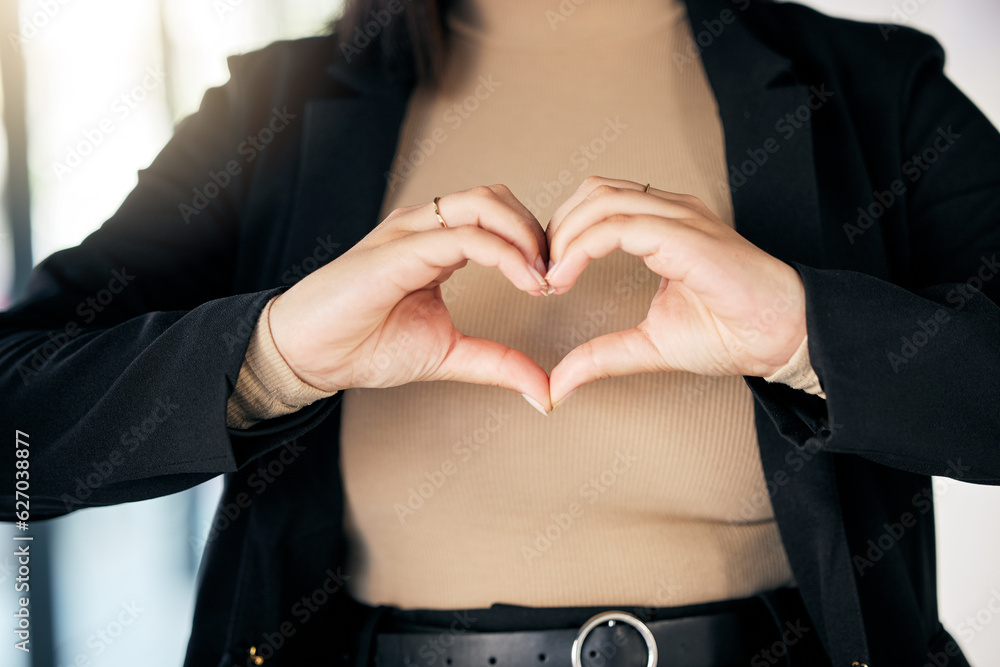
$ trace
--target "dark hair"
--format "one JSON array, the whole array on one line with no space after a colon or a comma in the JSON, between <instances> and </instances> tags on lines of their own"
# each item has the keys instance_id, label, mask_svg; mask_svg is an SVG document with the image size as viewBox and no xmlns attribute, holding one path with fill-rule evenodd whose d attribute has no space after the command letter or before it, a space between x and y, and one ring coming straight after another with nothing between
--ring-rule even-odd
<instances>
[{"instance_id":1,"label":"dark hair","mask_svg":"<svg viewBox=\"0 0 1000 667\"><path fill-rule=\"evenodd\" d=\"M440 74L446 51L446 32L444 17L452 0L346 0L342 15L331 24L340 42L340 51L349 59L357 58L381 67L390 78L406 81L434 79Z\"/></svg>"}]
</instances>

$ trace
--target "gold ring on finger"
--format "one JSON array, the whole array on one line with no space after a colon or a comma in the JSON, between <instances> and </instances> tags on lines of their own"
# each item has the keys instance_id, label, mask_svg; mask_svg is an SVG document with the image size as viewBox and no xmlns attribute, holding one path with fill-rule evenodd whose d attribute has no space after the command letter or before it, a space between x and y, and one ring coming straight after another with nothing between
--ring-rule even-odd
<instances>
[{"instance_id":1,"label":"gold ring on finger","mask_svg":"<svg viewBox=\"0 0 1000 667\"><path fill-rule=\"evenodd\" d=\"M435 214L439 223L442 228L449 228L442 216L439 206L439 201L442 197L438 196L433 199L433 205Z\"/></svg>"}]
</instances>

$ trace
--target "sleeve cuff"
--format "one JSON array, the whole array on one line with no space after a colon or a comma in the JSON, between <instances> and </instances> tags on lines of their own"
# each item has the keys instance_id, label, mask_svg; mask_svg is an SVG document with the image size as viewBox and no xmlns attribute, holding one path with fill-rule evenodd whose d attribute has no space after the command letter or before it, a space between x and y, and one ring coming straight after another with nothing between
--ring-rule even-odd
<instances>
[{"instance_id":1,"label":"sleeve cuff","mask_svg":"<svg viewBox=\"0 0 1000 667\"><path fill-rule=\"evenodd\" d=\"M786 364L770 376L763 378L766 382L784 384L788 386L825 399L826 395L822 388L818 377L811 364L808 347L808 334L803 340L799 347Z\"/></svg>"},{"instance_id":2,"label":"sleeve cuff","mask_svg":"<svg viewBox=\"0 0 1000 667\"><path fill-rule=\"evenodd\" d=\"M250 339L246 355L240 371L235 389L227 404L227 424L230 428L247 429L261 421L292 413L318 400L332 396L336 393L323 391L301 380L283 359L272 338L269 323L269 313L275 297L266 304L261 313Z\"/></svg>"}]
</instances>

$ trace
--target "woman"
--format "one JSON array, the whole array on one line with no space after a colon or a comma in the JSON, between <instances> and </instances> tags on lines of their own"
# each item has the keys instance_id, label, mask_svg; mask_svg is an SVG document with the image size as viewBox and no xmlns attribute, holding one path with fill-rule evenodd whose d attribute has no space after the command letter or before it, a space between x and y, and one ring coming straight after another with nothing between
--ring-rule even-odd
<instances>
[{"instance_id":1,"label":"woman","mask_svg":"<svg viewBox=\"0 0 1000 667\"><path fill-rule=\"evenodd\" d=\"M35 443L36 500L46 514L164 494L231 471L217 529L209 538L189 664L297 664L308 661L452 664L569 661L652 661L653 638L663 664L966 664L935 609L930 473L995 484L1000 477L995 441L998 355L996 131L941 75L941 50L926 36L825 18L796 6L708 0L565 3L551 12L529 4L468 1L449 7L423 3L352 4L334 36L281 44L232 62L231 84L210 92L108 223L81 245L44 261L25 300L4 314L5 389ZM77 304L122 266L137 275L91 326L69 328ZM122 439L163 400L175 406L138 445ZM57 391L60 415L42 410Z\"/></svg>"}]
</instances>

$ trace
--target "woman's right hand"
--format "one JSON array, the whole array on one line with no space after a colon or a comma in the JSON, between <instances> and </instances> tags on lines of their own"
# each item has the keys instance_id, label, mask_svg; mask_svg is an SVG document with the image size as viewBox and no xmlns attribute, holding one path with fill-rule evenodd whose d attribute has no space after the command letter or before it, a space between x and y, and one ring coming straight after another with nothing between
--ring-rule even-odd
<instances>
[{"instance_id":1,"label":"woman's right hand","mask_svg":"<svg viewBox=\"0 0 1000 667\"><path fill-rule=\"evenodd\" d=\"M536 296L546 292L544 275L548 257L544 232L535 217L502 185L478 187L446 195L439 200L439 209L449 228L441 228L431 203L397 209L354 247L291 287L272 303L269 322L273 339L284 360L301 380L326 392L357 387L393 387L416 381L451 380L508 388L528 396L547 410L551 410L547 373L525 354L494 341L466 336L456 329L442 299L440 285L469 261L499 269L515 287Z\"/></svg>"}]
</instances>

